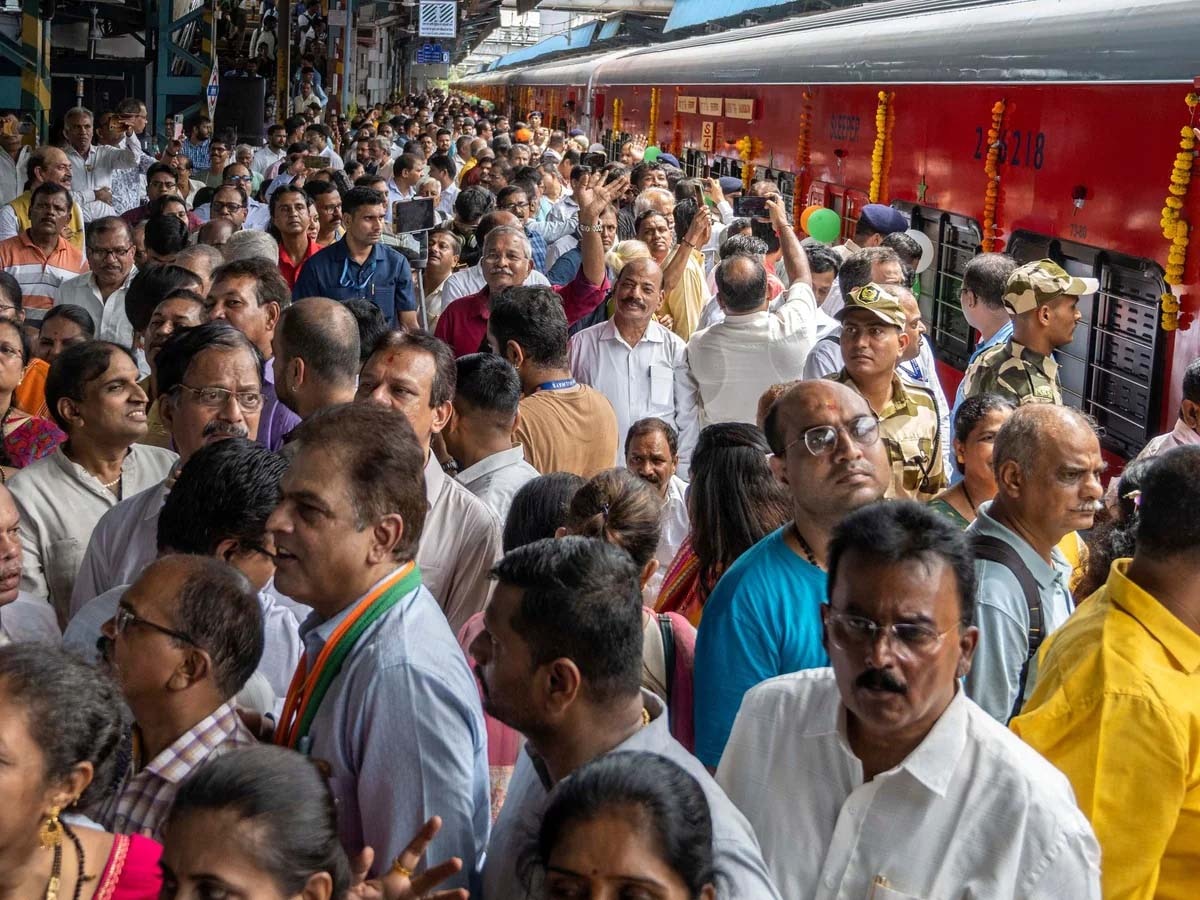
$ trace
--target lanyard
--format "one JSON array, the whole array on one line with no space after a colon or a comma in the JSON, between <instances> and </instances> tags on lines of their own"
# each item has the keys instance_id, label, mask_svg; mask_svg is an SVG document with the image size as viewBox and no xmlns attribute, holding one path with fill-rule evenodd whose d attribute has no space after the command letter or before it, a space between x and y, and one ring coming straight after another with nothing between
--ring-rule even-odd
<instances>
[{"instance_id":1,"label":"lanyard","mask_svg":"<svg viewBox=\"0 0 1200 900\"><path fill-rule=\"evenodd\" d=\"M302 656L288 690L282 714L275 732L275 743L295 749L309 746L308 732L317 711L332 682L339 673L348 656L363 633L405 596L421 584L421 576L415 562L409 562L357 602L352 611L330 636L317 658L312 671L308 672L307 657Z\"/></svg>"},{"instance_id":2,"label":"lanyard","mask_svg":"<svg viewBox=\"0 0 1200 900\"><path fill-rule=\"evenodd\" d=\"M574 378L563 379L550 381L539 384L535 389L535 393L539 391L552 391L569 389L574 387L578 384Z\"/></svg>"}]
</instances>

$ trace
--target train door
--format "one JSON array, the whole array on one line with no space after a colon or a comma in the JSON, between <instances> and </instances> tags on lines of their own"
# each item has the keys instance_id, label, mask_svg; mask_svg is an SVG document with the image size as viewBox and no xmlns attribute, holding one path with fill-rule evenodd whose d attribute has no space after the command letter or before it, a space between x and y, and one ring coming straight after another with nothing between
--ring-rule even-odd
<instances>
[{"instance_id":1,"label":"train door","mask_svg":"<svg viewBox=\"0 0 1200 900\"><path fill-rule=\"evenodd\" d=\"M1083 319L1071 343L1056 352L1065 401L1093 416L1101 428L1101 440L1105 448L1127 459L1135 455L1158 430L1163 390L1162 382L1164 343L1158 325L1158 299L1164 288L1159 267L1152 261L1025 231L1016 231L1007 249L1020 263L1050 257L1074 275L1098 278L1101 289L1078 304Z\"/></svg>"},{"instance_id":2,"label":"train door","mask_svg":"<svg viewBox=\"0 0 1200 900\"><path fill-rule=\"evenodd\" d=\"M870 202L866 192L841 185L815 180L810 186L805 206L822 205L837 212L841 220L841 237L843 241L852 238L856 228L859 213L862 207Z\"/></svg>"},{"instance_id":3,"label":"train door","mask_svg":"<svg viewBox=\"0 0 1200 900\"><path fill-rule=\"evenodd\" d=\"M930 266L919 278L919 304L938 358L943 362L961 372L965 369L976 342L974 333L963 316L961 305L962 278L967 264L980 251L980 231L977 223L968 217L935 208L897 202L896 207L908 215L912 228L927 234L934 248L934 259Z\"/></svg>"}]
</instances>

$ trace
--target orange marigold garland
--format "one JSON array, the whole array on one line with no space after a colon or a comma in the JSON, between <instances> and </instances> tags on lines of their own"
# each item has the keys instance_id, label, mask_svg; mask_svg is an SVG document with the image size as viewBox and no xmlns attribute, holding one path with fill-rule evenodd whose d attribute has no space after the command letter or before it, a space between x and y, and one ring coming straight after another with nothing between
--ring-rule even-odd
<instances>
[{"instance_id":1,"label":"orange marigold garland","mask_svg":"<svg viewBox=\"0 0 1200 900\"><path fill-rule=\"evenodd\" d=\"M657 126L659 114L660 96L661 92L660 88L655 87L651 88L650 97L649 120L646 135L647 145L657 145Z\"/></svg>"},{"instance_id":2,"label":"orange marigold garland","mask_svg":"<svg viewBox=\"0 0 1200 900\"><path fill-rule=\"evenodd\" d=\"M795 161L796 174L793 195L793 226L799 229L801 215L805 207L803 186L810 162L810 143L812 119L812 94L804 91L801 96L802 106L799 118L799 131Z\"/></svg>"},{"instance_id":3,"label":"orange marigold garland","mask_svg":"<svg viewBox=\"0 0 1200 900\"><path fill-rule=\"evenodd\" d=\"M745 191L749 191L755 172L755 167L752 161L760 155L763 149L762 141L749 135L745 135L736 142L735 146L743 163L742 175L743 187Z\"/></svg>"},{"instance_id":4,"label":"orange marigold garland","mask_svg":"<svg viewBox=\"0 0 1200 900\"><path fill-rule=\"evenodd\" d=\"M895 93L890 93L887 105L884 156L881 174L880 195L879 203L887 203L890 196L889 178L893 155L894 142L892 138L895 121Z\"/></svg>"},{"instance_id":5,"label":"orange marigold garland","mask_svg":"<svg viewBox=\"0 0 1200 900\"><path fill-rule=\"evenodd\" d=\"M675 108L672 113L672 145L671 152L678 158L682 160L684 151L682 129L682 116L678 108L678 99L675 100ZM675 92L677 96L682 92L681 86L675 86Z\"/></svg>"},{"instance_id":6,"label":"orange marigold garland","mask_svg":"<svg viewBox=\"0 0 1200 900\"><path fill-rule=\"evenodd\" d=\"M871 203L881 202L885 192L887 177L887 170L890 166L891 152L888 146L890 142L890 128L893 121L889 113L895 94L882 91L878 93L878 101L876 113L876 137L872 153L871 168L872 175L869 193Z\"/></svg>"},{"instance_id":7,"label":"orange marigold garland","mask_svg":"<svg viewBox=\"0 0 1200 900\"><path fill-rule=\"evenodd\" d=\"M1191 229L1182 214L1189 191L1195 155L1196 136L1191 123L1180 129L1179 149L1176 155L1161 219L1162 234L1170 243L1164 280L1172 289L1183 285ZM1189 327L1190 317L1181 323L1179 298L1173 291L1163 292L1160 299L1161 326L1166 332ZM1200 94L1188 93L1185 100L1194 122L1196 108L1200 103Z\"/></svg>"},{"instance_id":8,"label":"orange marigold garland","mask_svg":"<svg viewBox=\"0 0 1200 900\"><path fill-rule=\"evenodd\" d=\"M985 171L987 178L983 217L983 231L981 245L984 252L993 252L996 248L996 238L998 233L997 222L1000 176L998 168L1003 120L1006 106L1005 102L1002 98L992 106L992 121L987 135L988 147L985 162Z\"/></svg>"}]
</instances>

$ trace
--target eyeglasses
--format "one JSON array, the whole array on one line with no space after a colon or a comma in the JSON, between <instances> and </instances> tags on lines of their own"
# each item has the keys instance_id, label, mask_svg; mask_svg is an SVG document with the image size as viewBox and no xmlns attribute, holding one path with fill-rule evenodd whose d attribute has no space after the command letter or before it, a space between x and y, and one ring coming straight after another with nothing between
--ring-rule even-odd
<instances>
[{"instance_id":1,"label":"eyeglasses","mask_svg":"<svg viewBox=\"0 0 1200 900\"><path fill-rule=\"evenodd\" d=\"M241 176L243 175L232 175L226 177L224 180L225 183L248 182L252 182L253 178L249 175Z\"/></svg>"},{"instance_id":2,"label":"eyeglasses","mask_svg":"<svg viewBox=\"0 0 1200 900\"><path fill-rule=\"evenodd\" d=\"M230 397L236 397L238 405L243 412L252 412L261 408L265 397L261 392L247 391L231 391L227 389L216 387L207 387L195 388L181 383L178 387L188 391L193 394L201 405L211 409L222 409L228 404Z\"/></svg>"},{"instance_id":3,"label":"eyeglasses","mask_svg":"<svg viewBox=\"0 0 1200 900\"><path fill-rule=\"evenodd\" d=\"M153 181L149 182L149 185L161 189L170 191L176 189L178 183L174 181L159 181Z\"/></svg>"},{"instance_id":4,"label":"eyeglasses","mask_svg":"<svg viewBox=\"0 0 1200 900\"><path fill-rule=\"evenodd\" d=\"M500 206L501 210L515 213L519 211L529 210L531 204L528 202L522 202L520 203L511 203Z\"/></svg>"},{"instance_id":5,"label":"eyeglasses","mask_svg":"<svg viewBox=\"0 0 1200 900\"><path fill-rule=\"evenodd\" d=\"M825 617L829 640L840 649L850 651L860 650L868 646L873 647L882 635L886 635L894 652L903 655L925 654L934 652L941 644L945 635L957 628L957 624L939 633L934 627L919 623L901 622L883 626L868 618L837 612L831 612Z\"/></svg>"},{"instance_id":6,"label":"eyeglasses","mask_svg":"<svg viewBox=\"0 0 1200 900\"><path fill-rule=\"evenodd\" d=\"M217 202L213 201L211 205L212 211L219 213L232 213L245 208L245 204L228 202Z\"/></svg>"},{"instance_id":7,"label":"eyeglasses","mask_svg":"<svg viewBox=\"0 0 1200 900\"><path fill-rule=\"evenodd\" d=\"M115 631L117 635L124 634L131 625L140 625L159 632L183 642L199 648L200 646L192 637L183 632L168 628L140 617L126 606L120 605L117 610L114 620Z\"/></svg>"},{"instance_id":8,"label":"eyeglasses","mask_svg":"<svg viewBox=\"0 0 1200 900\"><path fill-rule=\"evenodd\" d=\"M871 446L879 440L879 424L877 419L870 415L861 415L842 426L822 425L809 428L798 438L785 447L785 453L798 443L803 442L811 455L818 457L832 453L836 447L840 434L845 431L859 447Z\"/></svg>"},{"instance_id":9,"label":"eyeglasses","mask_svg":"<svg viewBox=\"0 0 1200 900\"><path fill-rule=\"evenodd\" d=\"M93 255L101 260L110 259L117 259L127 254L133 249L132 245L121 248L104 248L88 247L88 254Z\"/></svg>"}]
</instances>

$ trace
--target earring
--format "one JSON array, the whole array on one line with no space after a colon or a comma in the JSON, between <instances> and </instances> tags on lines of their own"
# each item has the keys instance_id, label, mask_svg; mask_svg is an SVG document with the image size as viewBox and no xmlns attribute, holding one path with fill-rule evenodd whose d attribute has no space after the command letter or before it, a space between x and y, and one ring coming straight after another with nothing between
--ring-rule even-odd
<instances>
[{"instance_id":1,"label":"earring","mask_svg":"<svg viewBox=\"0 0 1200 900\"><path fill-rule=\"evenodd\" d=\"M53 849L62 843L62 827L59 817L60 807L52 806L49 815L39 828L39 843L43 849Z\"/></svg>"}]
</instances>

